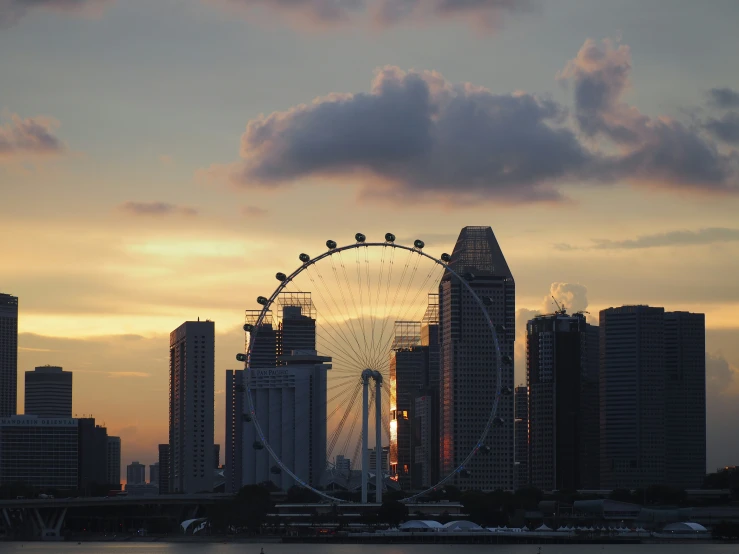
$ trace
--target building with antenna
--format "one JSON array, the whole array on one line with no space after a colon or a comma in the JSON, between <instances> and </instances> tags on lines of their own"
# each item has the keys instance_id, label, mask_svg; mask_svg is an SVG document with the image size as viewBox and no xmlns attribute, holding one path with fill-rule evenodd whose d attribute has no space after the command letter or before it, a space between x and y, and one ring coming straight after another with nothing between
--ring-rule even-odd
<instances>
[{"instance_id":1,"label":"building with antenna","mask_svg":"<svg viewBox=\"0 0 739 554\"><path fill-rule=\"evenodd\" d=\"M442 474L449 474L463 463L468 454L477 447L496 399L497 361L495 348L487 318L461 282L449 272L444 273L439 288L440 395L440 469ZM478 297L487 297L490 302L487 311L494 325L498 326L498 339L501 353L505 360L500 378L503 388L512 392L514 384L513 362L515 333L515 281L491 227L465 227L461 231L451 256L450 267L468 283ZM501 396L497 409L501 424L490 430L486 438L486 453L474 456L456 482L459 487L485 490L512 489L514 484L514 427L513 394Z\"/></svg>"}]
</instances>

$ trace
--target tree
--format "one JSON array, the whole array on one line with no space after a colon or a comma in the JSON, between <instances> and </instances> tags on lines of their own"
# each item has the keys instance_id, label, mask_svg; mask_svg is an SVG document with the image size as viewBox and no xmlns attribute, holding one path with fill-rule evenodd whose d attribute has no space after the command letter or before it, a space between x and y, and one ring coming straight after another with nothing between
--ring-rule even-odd
<instances>
[{"instance_id":1,"label":"tree","mask_svg":"<svg viewBox=\"0 0 739 554\"><path fill-rule=\"evenodd\" d=\"M248 485L241 488L233 500L233 519L237 525L245 525L252 532L259 531L262 525L267 520L267 514L272 510L273 506L269 490L265 487L260 485Z\"/></svg>"},{"instance_id":2,"label":"tree","mask_svg":"<svg viewBox=\"0 0 739 554\"><path fill-rule=\"evenodd\" d=\"M396 526L404 521L408 516L408 509L406 505L396 500L390 499L385 499L382 504L378 512L378 521L382 523L387 523L393 526Z\"/></svg>"}]
</instances>

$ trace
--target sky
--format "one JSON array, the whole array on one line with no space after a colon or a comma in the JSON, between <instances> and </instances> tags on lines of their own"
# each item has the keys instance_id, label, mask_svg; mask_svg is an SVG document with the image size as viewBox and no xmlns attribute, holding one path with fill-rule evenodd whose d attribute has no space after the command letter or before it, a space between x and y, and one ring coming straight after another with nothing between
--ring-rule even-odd
<instances>
[{"instance_id":1,"label":"sky","mask_svg":"<svg viewBox=\"0 0 739 554\"><path fill-rule=\"evenodd\" d=\"M638 303L706 313L708 469L739 463L739 442L731 422L739 419L739 104L739 3L725 0L361 0L0 0L0 291L20 297L19 373L47 363L74 371L74 413L92 415L123 439L123 463L156 461L156 444L167 441L168 333L186 320L211 318L216 324L216 441L223 443L225 370L235 368L234 353L243 350L243 310L256 308L256 296L274 290L274 272L296 268L298 252L322 250L326 238L349 244L357 231L379 239L390 230L404 243L421 237L434 252L450 251L463 225L491 225L517 282L518 332L531 314L552 309L551 294L574 309L587 309L594 323L601 308ZM517 342L516 381L525 382L523 342ZM19 376L19 411L22 407L23 378Z\"/></svg>"}]
</instances>

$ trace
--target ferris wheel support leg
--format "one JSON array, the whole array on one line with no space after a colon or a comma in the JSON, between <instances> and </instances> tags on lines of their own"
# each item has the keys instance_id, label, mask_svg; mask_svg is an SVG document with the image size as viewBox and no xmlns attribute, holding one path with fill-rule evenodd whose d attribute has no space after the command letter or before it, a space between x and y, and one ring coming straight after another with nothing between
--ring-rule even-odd
<instances>
[{"instance_id":1,"label":"ferris wheel support leg","mask_svg":"<svg viewBox=\"0 0 739 554\"><path fill-rule=\"evenodd\" d=\"M363 385L362 423L362 495L361 502L365 504L368 502L368 482L369 460L368 441L369 423L368 388L370 376L365 373L370 370L365 370L362 375Z\"/></svg>"},{"instance_id":2,"label":"ferris wheel support leg","mask_svg":"<svg viewBox=\"0 0 739 554\"><path fill-rule=\"evenodd\" d=\"M383 474L382 461L383 457L382 453L382 410L381 406L382 392L382 376L378 373L375 378L375 385L376 389L375 398L375 419L376 441L375 449L376 453L375 474L375 503L382 503Z\"/></svg>"}]
</instances>

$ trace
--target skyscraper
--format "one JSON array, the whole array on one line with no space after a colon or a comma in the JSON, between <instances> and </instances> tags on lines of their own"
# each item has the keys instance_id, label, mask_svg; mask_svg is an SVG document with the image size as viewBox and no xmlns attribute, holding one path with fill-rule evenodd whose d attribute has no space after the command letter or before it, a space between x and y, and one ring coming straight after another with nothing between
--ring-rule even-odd
<instances>
[{"instance_id":1,"label":"skyscraper","mask_svg":"<svg viewBox=\"0 0 739 554\"><path fill-rule=\"evenodd\" d=\"M170 399L169 422L170 466L170 492L175 493L211 492L213 488L214 403L214 348L215 334L213 321L191 321L184 323L170 334Z\"/></svg>"},{"instance_id":2,"label":"skyscraper","mask_svg":"<svg viewBox=\"0 0 739 554\"><path fill-rule=\"evenodd\" d=\"M72 417L73 379L72 372L64 370L60 367L46 365L46 366L36 367L34 371L25 371L25 414L46 417Z\"/></svg>"},{"instance_id":3,"label":"skyscraper","mask_svg":"<svg viewBox=\"0 0 739 554\"><path fill-rule=\"evenodd\" d=\"M121 441L120 437L108 436L107 439L107 480L108 484L114 487L120 487L121 481Z\"/></svg>"},{"instance_id":4,"label":"skyscraper","mask_svg":"<svg viewBox=\"0 0 739 554\"><path fill-rule=\"evenodd\" d=\"M149 483L158 487L159 481L159 461L149 465Z\"/></svg>"},{"instance_id":5,"label":"skyscraper","mask_svg":"<svg viewBox=\"0 0 739 554\"><path fill-rule=\"evenodd\" d=\"M666 483L679 489L701 488L706 471L706 376L705 353L705 314L682 312L666 312L665 320L666 419Z\"/></svg>"},{"instance_id":6,"label":"skyscraper","mask_svg":"<svg viewBox=\"0 0 739 554\"><path fill-rule=\"evenodd\" d=\"M17 413L17 364L18 342L18 298L7 294L0 293L0 418L11 417Z\"/></svg>"},{"instance_id":7,"label":"skyscraper","mask_svg":"<svg viewBox=\"0 0 739 554\"><path fill-rule=\"evenodd\" d=\"M278 338L278 330L275 328L272 313L270 310L266 315L258 329L257 336L253 350L250 354L250 367L255 368L266 368L277 366ZM245 310L245 324L255 325L261 313L261 310Z\"/></svg>"},{"instance_id":8,"label":"skyscraper","mask_svg":"<svg viewBox=\"0 0 739 554\"><path fill-rule=\"evenodd\" d=\"M528 458L530 485L543 490L576 490L584 488L584 467L591 467L595 460L588 460L584 432L589 414L584 411L585 387L588 381L589 357L588 327L584 314L567 314L563 309L553 314L537 316L527 323L527 357L529 449Z\"/></svg>"},{"instance_id":9,"label":"skyscraper","mask_svg":"<svg viewBox=\"0 0 739 554\"><path fill-rule=\"evenodd\" d=\"M245 401L246 388L244 378L245 370L226 370L226 426L225 467L225 492L236 493L243 485L243 429L247 416L245 412Z\"/></svg>"},{"instance_id":10,"label":"skyscraper","mask_svg":"<svg viewBox=\"0 0 739 554\"><path fill-rule=\"evenodd\" d=\"M497 368L494 344L486 317L463 285L447 271L439 287L440 363L440 446L441 474L447 475L462 463L468 454L476 447L488 420L496 396ZM490 303L487 310L493 323L506 327L497 334L502 355L513 358L515 334L515 283L491 227L464 227L452 252L450 267L464 278L479 297L489 297ZM502 397L498 406L498 415L504 422L490 431L485 441L491 452L473 458L455 484L462 487L488 490L500 488L510 490L513 486L513 394ZM502 387L513 388L513 364L504 362L501 377Z\"/></svg>"},{"instance_id":11,"label":"skyscraper","mask_svg":"<svg viewBox=\"0 0 739 554\"><path fill-rule=\"evenodd\" d=\"M132 463L127 466L127 484L146 484L146 466L142 464L137 461L133 461Z\"/></svg>"},{"instance_id":12,"label":"skyscraper","mask_svg":"<svg viewBox=\"0 0 739 554\"><path fill-rule=\"evenodd\" d=\"M514 392L514 406L515 412L514 431L515 435L514 480L514 489L517 490L529 486L529 468L528 464L529 452L528 434L529 430L528 409L528 390L526 386L517 386Z\"/></svg>"},{"instance_id":13,"label":"skyscraper","mask_svg":"<svg viewBox=\"0 0 739 554\"><path fill-rule=\"evenodd\" d=\"M96 495L95 487L102 487L108 484L108 443L107 428L97 425L94 418L79 418L78 423L79 438L78 442L79 450L79 465L78 488L86 495Z\"/></svg>"},{"instance_id":14,"label":"skyscraper","mask_svg":"<svg viewBox=\"0 0 739 554\"><path fill-rule=\"evenodd\" d=\"M600 333L597 325L586 324L586 349L585 371L582 376L580 405L582 426L581 433L583 440L580 447L581 455L581 488L588 490L600 490L600 394L599 383L600 361Z\"/></svg>"},{"instance_id":15,"label":"skyscraper","mask_svg":"<svg viewBox=\"0 0 739 554\"><path fill-rule=\"evenodd\" d=\"M643 488L665 482L665 358L664 309L646 306L624 306L600 311L601 356L600 375L600 440L601 488Z\"/></svg>"},{"instance_id":16,"label":"skyscraper","mask_svg":"<svg viewBox=\"0 0 739 554\"><path fill-rule=\"evenodd\" d=\"M319 486L326 466L327 419L327 372L331 367L331 358L318 356L315 351L292 350L292 354L280 356L278 360L279 367L267 369L251 369L250 386L256 414L265 438L278 457L302 480L314 486ZM256 432L255 426L249 422L243 426L242 485L256 484L270 481L285 491L295 484L294 480L276 465ZM252 418L247 412L245 418Z\"/></svg>"}]
</instances>

